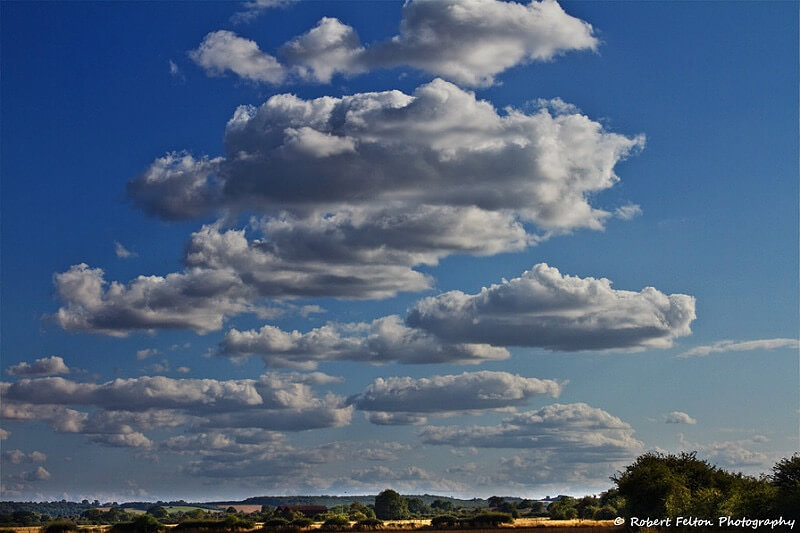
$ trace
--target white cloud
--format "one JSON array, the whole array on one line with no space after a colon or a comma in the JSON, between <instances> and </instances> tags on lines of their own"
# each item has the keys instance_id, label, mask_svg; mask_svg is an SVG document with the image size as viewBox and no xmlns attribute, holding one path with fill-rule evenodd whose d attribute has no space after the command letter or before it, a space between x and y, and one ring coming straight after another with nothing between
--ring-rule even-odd
<instances>
[{"instance_id":1,"label":"white cloud","mask_svg":"<svg viewBox=\"0 0 800 533\"><path fill-rule=\"evenodd\" d=\"M400 35L373 46L367 52L366 62L373 66L396 66L407 65L469 85L491 85L494 81L494 76L514 66L532 61L547 61L564 52L572 50L595 50L599 43L590 24L566 14L556 1L531 2L527 5L493 0L423 0L404 4Z\"/></svg>"},{"instance_id":2,"label":"white cloud","mask_svg":"<svg viewBox=\"0 0 800 533\"><path fill-rule=\"evenodd\" d=\"M253 380L173 379L160 376L143 376L138 378L118 379L99 384L91 383L81 383L60 378L24 379L9 385L4 392L4 397L12 401L48 404L81 405L93 405L111 409L140 410L155 408L216 408L254 406L263 404L264 400L257 390Z\"/></svg>"},{"instance_id":3,"label":"white cloud","mask_svg":"<svg viewBox=\"0 0 800 533\"><path fill-rule=\"evenodd\" d=\"M58 374L67 374L71 371L67 366L62 358L58 356L36 359L33 363L21 362L6 369L6 374L14 376L42 376Z\"/></svg>"},{"instance_id":4,"label":"white cloud","mask_svg":"<svg viewBox=\"0 0 800 533\"><path fill-rule=\"evenodd\" d=\"M722 340L709 345L698 346L678 355L679 358L698 357L704 357L714 353L722 353L738 351L746 351L769 350L787 348L796 350L800 349L800 343L797 339L785 338L774 338L772 339L764 339L745 341Z\"/></svg>"},{"instance_id":5,"label":"white cloud","mask_svg":"<svg viewBox=\"0 0 800 533\"><path fill-rule=\"evenodd\" d=\"M669 424L682 424L695 425L697 422L697 420L693 418L685 412L673 411L664 416L665 422Z\"/></svg>"},{"instance_id":6,"label":"white cloud","mask_svg":"<svg viewBox=\"0 0 800 533\"><path fill-rule=\"evenodd\" d=\"M160 353L158 349L152 348L145 349L141 349L136 352L136 359L141 361Z\"/></svg>"},{"instance_id":7,"label":"white cloud","mask_svg":"<svg viewBox=\"0 0 800 533\"><path fill-rule=\"evenodd\" d=\"M366 214L347 215L349 224L358 227L357 215L377 218L371 226L394 230L396 223L407 223L399 214L419 212L426 222L445 216L444 205L477 215L500 217L504 227L527 221L546 231L567 231L578 228L601 229L611 213L590 207L589 197L616 184L615 164L644 143L643 137L628 137L606 132L600 124L578 113L553 113L545 107L529 115L511 108L501 115L487 102L439 78L418 88L412 96L396 91L304 100L289 94L275 95L260 107L240 106L228 124L225 135L227 158L210 159L174 153L156 160L144 174L129 184L129 192L136 203L149 212L169 219L192 218L217 208L252 208L265 212L287 211L299 223L306 219L320 226L322 213L350 213L368 208ZM520 249L507 244L483 253ZM450 222L445 236L458 229ZM468 231L455 233L466 240Z\"/></svg>"},{"instance_id":8,"label":"white cloud","mask_svg":"<svg viewBox=\"0 0 800 533\"><path fill-rule=\"evenodd\" d=\"M420 291L432 286L431 278L414 269L420 265L434 265L451 254L489 255L521 250L551 236L581 228L601 229L612 213L591 207L589 198L619 181L613 167L645 140L606 132L601 125L563 105L554 113L551 106L529 114L510 109L501 114L488 103L446 81L436 80L417 89L412 97L396 91L304 100L292 95L276 95L259 107L241 106L229 122L225 134L226 157L213 159L174 152L156 160L144 174L129 184L129 194L142 209L167 219L193 218L218 210L254 210L263 216L252 220L250 230L259 236L249 240L244 230L224 229L220 223L204 226L193 234L185 252L185 271L167 276L143 276L126 284L112 283L108 295L102 291L102 271L78 264L55 278L64 305L56 319L64 328L121 335L132 329L186 327L202 332L218 329L225 317L250 310L245 303L254 299L329 296L347 298L386 298L403 291ZM161 294L151 301L136 297L152 290ZM97 278L69 285L68 278Z\"/></svg>"},{"instance_id":9,"label":"white cloud","mask_svg":"<svg viewBox=\"0 0 800 533\"><path fill-rule=\"evenodd\" d=\"M0 440L7 440L11 434L10 432L1 428L0 429Z\"/></svg>"},{"instance_id":10,"label":"white cloud","mask_svg":"<svg viewBox=\"0 0 800 533\"><path fill-rule=\"evenodd\" d=\"M335 18L324 17L314 28L284 44L278 53L286 59L286 66L280 65L276 58L260 50L256 43L225 31L212 32L190 56L212 76L228 69L245 79L274 84L285 82L287 75L305 81L329 83L334 74L354 75L371 69L408 66L467 85L484 86L493 84L496 75L512 67L534 61L548 61L565 52L575 50L596 50L599 43L593 34L591 25L566 13L557 2L549 0L524 4L491 0L418 0L404 4L399 35L364 48L354 29ZM252 19L264 6L251 2L246 10L234 16L237 21Z\"/></svg>"},{"instance_id":11,"label":"white cloud","mask_svg":"<svg viewBox=\"0 0 800 533\"><path fill-rule=\"evenodd\" d=\"M617 218L627 221L635 218L642 215L642 210L640 206L635 204L628 204L619 207L615 209L614 213Z\"/></svg>"},{"instance_id":12,"label":"white cloud","mask_svg":"<svg viewBox=\"0 0 800 533\"><path fill-rule=\"evenodd\" d=\"M114 240L115 255L119 258L126 259L130 258L134 258L138 256L138 254L127 249L120 243Z\"/></svg>"},{"instance_id":13,"label":"white cloud","mask_svg":"<svg viewBox=\"0 0 800 533\"><path fill-rule=\"evenodd\" d=\"M528 378L504 372L480 371L418 379L407 377L378 378L361 393L350 398L349 402L359 410L381 413L380 417L387 413L405 413L411 416L453 412L474 411L505 408L524 405L532 398L539 395L559 397L563 384L553 380L543 380L535 378Z\"/></svg>"},{"instance_id":14,"label":"white cloud","mask_svg":"<svg viewBox=\"0 0 800 533\"><path fill-rule=\"evenodd\" d=\"M747 439L705 443L689 442L682 434L679 435L681 446L685 449L689 449L697 451L699 455L706 457L713 464L726 468L760 467L766 469L771 461L768 455L755 449L764 441L758 437Z\"/></svg>"},{"instance_id":15,"label":"white cloud","mask_svg":"<svg viewBox=\"0 0 800 533\"><path fill-rule=\"evenodd\" d=\"M118 379L102 383L80 383L60 378L23 379L15 383L0 383L3 400L0 410L0 417L13 420L40 420L48 422L56 432L88 434L91 441L107 445L150 448L152 443L141 431L156 428L171 428L186 426L216 430L220 428L257 428L293 431L348 425L352 417L353 407L346 405L343 397L330 394L318 398L309 385L329 383L336 379L321 373L309 374L264 374L257 380L172 379L161 376L145 376L129 379ZM94 408L90 413L65 406Z\"/></svg>"},{"instance_id":16,"label":"white cloud","mask_svg":"<svg viewBox=\"0 0 800 533\"><path fill-rule=\"evenodd\" d=\"M33 451L29 453L26 453L18 449L4 451L2 456L4 460L12 464L20 464L24 462L35 463L45 462L47 458L46 454L38 451Z\"/></svg>"},{"instance_id":17,"label":"white cloud","mask_svg":"<svg viewBox=\"0 0 800 533\"><path fill-rule=\"evenodd\" d=\"M191 368L185 366L181 366L177 368L176 369L177 372L182 374L186 374L191 372Z\"/></svg>"},{"instance_id":18,"label":"white cloud","mask_svg":"<svg viewBox=\"0 0 800 533\"><path fill-rule=\"evenodd\" d=\"M53 317L64 330L100 333L115 336L126 336L131 330L172 329L191 329L200 334L221 328L225 315L258 311L247 302L250 292L235 274L225 270L193 269L164 276L139 276L127 284L105 281L103 269L91 268L85 264L73 265L68 271L54 275L55 286L63 305Z\"/></svg>"},{"instance_id":19,"label":"white cloud","mask_svg":"<svg viewBox=\"0 0 800 533\"><path fill-rule=\"evenodd\" d=\"M243 9L232 16L231 20L234 24L251 22L265 11L269 9L282 8L289 6L298 0L253 0L244 2Z\"/></svg>"},{"instance_id":20,"label":"white cloud","mask_svg":"<svg viewBox=\"0 0 800 533\"><path fill-rule=\"evenodd\" d=\"M406 412L394 412L372 411L366 411L365 418L373 424L385 426L398 425L421 425L427 423L428 417L417 414Z\"/></svg>"},{"instance_id":21,"label":"white cloud","mask_svg":"<svg viewBox=\"0 0 800 533\"><path fill-rule=\"evenodd\" d=\"M19 479L29 482L44 481L50 478L51 474L43 467L39 466L33 471L29 472L25 472L19 475Z\"/></svg>"},{"instance_id":22,"label":"white cloud","mask_svg":"<svg viewBox=\"0 0 800 533\"><path fill-rule=\"evenodd\" d=\"M276 84L282 83L286 77L286 69L280 64L276 58L261 51L255 42L241 37L232 32L225 30L220 30L207 34L198 48L189 52L189 57L210 75L217 76L229 71L248 81Z\"/></svg>"},{"instance_id":23,"label":"white cloud","mask_svg":"<svg viewBox=\"0 0 800 533\"><path fill-rule=\"evenodd\" d=\"M323 17L315 27L304 34L294 38L281 47L280 52L294 68L296 75L303 80L330 83L332 76L337 73L354 74L363 72L367 70L364 60L365 49L361 46L359 37L353 28L334 18Z\"/></svg>"},{"instance_id":24,"label":"white cloud","mask_svg":"<svg viewBox=\"0 0 800 533\"><path fill-rule=\"evenodd\" d=\"M503 348L496 348L485 344L441 343L433 336L423 331L406 327L398 316L392 315L368 323L339 325L331 324L303 333L298 331L286 332L276 327L267 325L258 330L239 331L233 328L227 333L219 348L222 354L235 357L256 354L262 357L268 366L312 368L322 361L345 360L360 361L376 364L394 362L409 364L448 363L470 363L475 364L489 360L501 360L509 357L508 351ZM343 332L352 332L349 336Z\"/></svg>"},{"instance_id":25,"label":"white cloud","mask_svg":"<svg viewBox=\"0 0 800 533\"><path fill-rule=\"evenodd\" d=\"M633 457L643 449L642 443L633 437L634 430L630 425L601 409L592 407L584 403L553 404L534 411L521 412L506 419L498 426L427 426L418 432L424 443L459 447L540 449L553 451L566 460L585 463L614 461Z\"/></svg>"},{"instance_id":26,"label":"white cloud","mask_svg":"<svg viewBox=\"0 0 800 533\"><path fill-rule=\"evenodd\" d=\"M113 447L140 448L152 448L153 442L143 434L138 432L130 432L132 433L106 434L93 435L90 440L93 442L102 444Z\"/></svg>"},{"instance_id":27,"label":"white cloud","mask_svg":"<svg viewBox=\"0 0 800 533\"><path fill-rule=\"evenodd\" d=\"M409 312L406 321L409 326L426 330L447 341L488 343L494 345L533 346L560 351L658 348L671 347L674 338L691 334L690 325L695 318L695 298L680 294L667 295L650 286L636 292L612 289L609 279L563 275L555 268L542 263L535 266L520 277L484 288L477 295L453 291L420 300Z\"/></svg>"}]
</instances>

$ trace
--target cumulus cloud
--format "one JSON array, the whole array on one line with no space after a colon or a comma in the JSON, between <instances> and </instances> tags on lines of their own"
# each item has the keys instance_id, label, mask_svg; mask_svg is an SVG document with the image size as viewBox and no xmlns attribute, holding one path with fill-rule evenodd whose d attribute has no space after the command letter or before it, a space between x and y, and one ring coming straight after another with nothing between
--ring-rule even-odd
<instances>
[{"instance_id":1,"label":"cumulus cloud","mask_svg":"<svg viewBox=\"0 0 800 533\"><path fill-rule=\"evenodd\" d=\"M592 407L584 403L553 404L534 411L521 412L503 420L499 426L427 426L418 433L424 443L436 445L449 445L457 447L502 448L515 448L551 450L575 462L604 462L630 458L643 449L642 443L633 437L634 430L630 425L601 409Z\"/></svg>"},{"instance_id":2,"label":"cumulus cloud","mask_svg":"<svg viewBox=\"0 0 800 533\"><path fill-rule=\"evenodd\" d=\"M406 321L409 326L425 330L446 341L475 342L496 345L532 346L561 351L660 348L671 347L674 338L691 334L690 325L695 318L695 298L680 294L667 295L650 286L636 292L612 289L609 279L563 275L556 268L543 264L538 264L518 278L484 288L477 294L466 294L460 291L452 291L420 300L409 312Z\"/></svg>"},{"instance_id":3,"label":"cumulus cloud","mask_svg":"<svg viewBox=\"0 0 800 533\"><path fill-rule=\"evenodd\" d=\"M586 492L586 487L596 487L596 493L608 488L608 479L613 473L622 469L629 459L610 458L606 461L596 456L584 457L580 454L562 454L560 450L544 450L534 449L524 451L509 457L502 457L488 475L477 477L485 485L509 488L528 489L533 486L540 490L554 490L562 491L569 486L568 492ZM477 476L472 474L473 479Z\"/></svg>"},{"instance_id":4,"label":"cumulus cloud","mask_svg":"<svg viewBox=\"0 0 800 533\"><path fill-rule=\"evenodd\" d=\"M22 481L29 482L44 481L50 478L51 474L43 467L39 466L35 470L28 472L24 472L17 477Z\"/></svg>"},{"instance_id":5,"label":"cumulus cloud","mask_svg":"<svg viewBox=\"0 0 800 533\"><path fill-rule=\"evenodd\" d=\"M251 291L242 285L240 278L233 273L225 270L193 269L164 276L139 276L127 284L105 281L103 270L82 263L54 276L54 283L59 296L64 304L53 317L64 330L100 333L115 336L124 336L133 330L172 329L191 329L200 334L221 328L226 315L258 310L247 302Z\"/></svg>"},{"instance_id":6,"label":"cumulus cloud","mask_svg":"<svg viewBox=\"0 0 800 533\"><path fill-rule=\"evenodd\" d=\"M770 350L784 348L788 348L796 350L800 349L800 343L797 339L785 338L775 338L771 339L764 339L745 341L722 340L709 345L698 346L678 355L679 358L698 357L704 357L714 353L722 353L738 351L743 351Z\"/></svg>"},{"instance_id":7,"label":"cumulus cloud","mask_svg":"<svg viewBox=\"0 0 800 533\"><path fill-rule=\"evenodd\" d=\"M594 36L591 25L567 14L556 1L531 2L527 5L493 0L425 0L405 3L400 35L370 48L367 60L370 65L391 66L407 65L469 85L491 85L495 75L521 63L549 60L564 52L572 50L595 50L599 43Z\"/></svg>"},{"instance_id":8,"label":"cumulus cloud","mask_svg":"<svg viewBox=\"0 0 800 533\"><path fill-rule=\"evenodd\" d=\"M421 425L427 423L428 417L417 414L406 412L394 412L372 411L365 412L366 419L373 424L386 426L399 425Z\"/></svg>"},{"instance_id":9,"label":"cumulus cloud","mask_svg":"<svg viewBox=\"0 0 800 533\"><path fill-rule=\"evenodd\" d=\"M330 383L333 378L321 373L309 374L264 374L257 380L172 379L161 376L144 376L137 378L112 380L104 383L81 383L60 378L23 379L15 383L0 383L3 400L0 410L1 418L15 420L40 420L48 422L57 432L88 434L93 442L114 446L150 448L153 442L140 431L149 429L188 426L215 430L221 428L257 428L293 431L348 425L352 417L353 407L345 404L345 398L330 394L318 398L310 384ZM94 408L90 413L70 407Z\"/></svg>"},{"instance_id":10,"label":"cumulus cloud","mask_svg":"<svg viewBox=\"0 0 800 533\"><path fill-rule=\"evenodd\" d=\"M700 456L707 457L710 462L718 466L729 468L758 467L767 468L771 462L768 455L756 449L764 442L760 435L750 439L719 441L708 443L689 442L681 433L679 437L681 445L684 449L696 450Z\"/></svg>"},{"instance_id":11,"label":"cumulus cloud","mask_svg":"<svg viewBox=\"0 0 800 533\"><path fill-rule=\"evenodd\" d=\"M275 95L260 107L241 106L225 128L225 156L212 159L174 152L158 159L127 188L133 201L146 211L171 220L193 218L221 210L254 210L262 215L250 221L249 230L224 229L220 223L204 226L192 235L184 255L185 271L164 276L142 276L128 283L106 283L101 270L78 264L56 276L56 287L64 304L55 318L66 329L121 335L132 329L181 327L203 332L219 329L225 317L249 311L247 302L257 298L282 299L300 297L383 298L432 287L432 279L414 268L421 265L432 266L451 254L491 255L523 249L551 236L581 228L601 229L612 213L590 206L590 197L616 184L615 164L645 143L643 138L609 133L598 123L568 107L545 106L530 114L511 108L500 114L492 105L444 80L434 80L409 95L394 91L305 100L288 94Z\"/></svg>"},{"instance_id":12,"label":"cumulus cloud","mask_svg":"<svg viewBox=\"0 0 800 533\"><path fill-rule=\"evenodd\" d=\"M181 469L188 474L213 478L262 478L276 484L280 484L291 478L297 479L311 476L315 467L331 460L342 458L339 447L334 444L302 449L293 447L285 438L284 434L253 428L227 430L223 433L218 431L201 432L195 434L170 438L160 446L162 450L189 456L193 459Z\"/></svg>"},{"instance_id":13,"label":"cumulus cloud","mask_svg":"<svg viewBox=\"0 0 800 533\"><path fill-rule=\"evenodd\" d=\"M394 213L414 212L420 206L420 223L449 214L429 210L444 206L479 209L471 216L507 217L496 221L518 232L512 221L529 221L544 229L564 231L584 227L600 229L610 213L589 206L589 196L611 187L618 179L613 170L615 164L644 143L643 137L629 137L607 132L598 123L579 113L553 113L546 107L530 114L510 108L500 115L491 104L439 78L418 88L412 96L393 91L304 100L288 93L274 96L260 107L241 106L228 123L225 135L226 158L195 158L186 154L170 154L155 161L144 174L129 184L129 192L136 203L147 211L169 219L191 218L221 207L287 211L302 218L317 213L311 220L317 225L327 222L318 215L359 207L394 204ZM380 212L372 215L390 229L409 222ZM350 225L358 224L357 215L348 215ZM457 233L464 240L469 232Z\"/></svg>"},{"instance_id":14,"label":"cumulus cloud","mask_svg":"<svg viewBox=\"0 0 800 533\"><path fill-rule=\"evenodd\" d=\"M42 376L58 374L67 374L71 371L67 366L62 358L58 356L36 359L33 363L21 362L6 369L6 374L14 376Z\"/></svg>"},{"instance_id":15,"label":"cumulus cloud","mask_svg":"<svg viewBox=\"0 0 800 533\"><path fill-rule=\"evenodd\" d=\"M0 428L0 440L7 440L9 437L11 433L4 429Z\"/></svg>"},{"instance_id":16,"label":"cumulus cloud","mask_svg":"<svg viewBox=\"0 0 800 533\"><path fill-rule=\"evenodd\" d=\"M138 432L130 432L132 433L106 434L94 435L89 439L93 442L113 447L136 448L152 448L153 442L143 434Z\"/></svg>"},{"instance_id":17,"label":"cumulus cloud","mask_svg":"<svg viewBox=\"0 0 800 533\"><path fill-rule=\"evenodd\" d=\"M126 283L106 281L103 270L80 263L53 277L62 304L54 318L64 329L122 336L136 329L183 328L203 333L220 329L226 317L246 312L268 312L252 305L253 300L303 297L386 298L403 291L421 291L433 285L430 277L414 269L420 265L434 265L451 254L487 255L522 250L552 235L580 228L601 229L611 213L590 206L590 197L618 182L613 166L644 142L642 137L631 138L605 131L600 124L565 107L562 113L545 108L529 114L510 109L501 114L488 103L444 80L434 80L409 95L396 91L304 100L292 95L276 95L259 107L241 106L229 122L225 134L226 157L211 158L172 153L156 160L142 175L129 184L129 194L142 209L167 219L195 218L219 209L252 209L263 214L249 225L256 238L247 238L244 230L224 229L220 223L204 226L191 236L184 255L185 270L163 276L140 276Z\"/></svg>"},{"instance_id":18,"label":"cumulus cloud","mask_svg":"<svg viewBox=\"0 0 800 533\"><path fill-rule=\"evenodd\" d=\"M432 285L428 276L414 270L406 263L392 261L392 257L378 257L371 261L361 261L357 250L347 251L345 257L335 258L332 253L346 248L347 243L336 243L335 228L328 243L324 231L313 234L304 242L302 234L292 235L290 230L277 237L277 242L267 238L253 241L248 240L244 230L223 230L217 225L206 225L193 234L187 247L185 262L192 268L207 272L225 272L238 281L240 290L249 291L255 296L277 298L332 296L346 298L384 298L393 296L400 291L421 291ZM313 246L318 243L325 247L317 249Z\"/></svg>"},{"instance_id":19,"label":"cumulus cloud","mask_svg":"<svg viewBox=\"0 0 800 533\"><path fill-rule=\"evenodd\" d=\"M524 405L533 397L540 395L559 397L563 385L557 381L528 378L504 372L480 371L418 379L407 377L378 378L361 393L351 397L348 401L359 410L380 413L374 421L380 424L399 423L395 418L384 418L385 414L396 413L408 415L412 424L414 415L498 409Z\"/></svg>"},{"instance_id":20,"label":"cumulus cloud","mask_svg":"<svg viewBox=\"0 0 800 533\"><path fill-rule=\"evenodd\" d=\"M61 378L24 379L10 385L4 392L4 397L12 401L47 404L80 405L92 405L112 409L142 410L152 408L183 408L195 406L210 408L219 408L260 405L265 401L256 389L254 380L173 379L160 376L144 376L139 378L117 379L100 384L92 383L81 383Z\"/></svg>"},{"instance_id":21,"label":"cumulus cloud","mask_svg":"<svg viewBox=\"0 0 800 533\"><path fill-rule=\"evenodd\" d=\"M279 85L289 77L305 81L329 83L334 74L354 75L371 69L408 66L464 84L476 86L492 85L496 75L512 67L534 61L548 61L565 52L575 50L596 50L599 43L590 24L567 14L556 1L548 0L524 4L491 0L418 0L404 4L399 34L368 47L363 46L355 30L337 19L325 17L311 30L289 41L280 48L279 55L285 58L285 67L276 58L260 50L254 42L225 31L210 33L190 56L212 76L228 69L245 79ZM252 2L246 10L235 16L239 20L251 19L266 6Z\"/></svg>"},{"instance_id":22,"label":"cumulus cloud","mask_svg":"<svg viewBox=\"0 0 800 533\"><path fill-rule=\"evenodd\" d=\"M189 52L189 57L210 75L219 76L229 70L241 78L249 81L276 84L282 83L286 77L286 70L275 57L261 51L254 41L240 37L231 31L221 30L207 34L198 48Z\"/></svg>"},{"instance_id":23,"label":"cumulus cloud","mask_svg":"<svg viewBox=\"0 0 800 533\"><path fill-rule=\"evenodd\" d=\"M303 80L330 83L332 76L337 73L354 74L368 70L364 55L365 49L361 44L359 37L354 29L335 18L323 17L315 27L304 34L294 38L281 47L280 52L294 68L294 72Z\"/></svg>"},{"instance_id":24,"label":"cumulus cloud","mask_svg":"<svg viewBox=\"0 0 800 533\"><path fill-rule=\"evenodd\" d=\"M682 424L695 425L697 422L697 420L693 418L685 412L674 411L665 415L665 422L669 424Z\"/></svg>"},{"instance_id":25,"label":"cumulus cloud","mask_svg":"<svg viewBox=\"0 0 800 533\"><path fill-rule=\"evenodd\" d=\"M33 451L29 453L26 453L18 449L4 451L2 456L4 460L12 464L20 464L24 462L35 463L45 462L47 458L46 454L38 451Z\"/></svg>"},{"instance_id":26,"label":"cumulus cloud","mask_svg":"<svg viewBox=\"0 0 800 533\"><path fill-rule=\"evenodd\" d=\"M507 350L483 344L442 343L427 332L406 327L399 316L393 315L375 320L371 323L347 324L331 324L303 333L298 331L286 332L276 327L267 325L257 330L240 331L233 328L227 333L220 346L220 354L236 357L256 354L262 357L268 366L312 368L322 361L347 360L366 362L376 364L394 362L410 364L445 363L470 363L475 364L489 360L501 360L510 356Z\"/></svg>"}]
</instances>

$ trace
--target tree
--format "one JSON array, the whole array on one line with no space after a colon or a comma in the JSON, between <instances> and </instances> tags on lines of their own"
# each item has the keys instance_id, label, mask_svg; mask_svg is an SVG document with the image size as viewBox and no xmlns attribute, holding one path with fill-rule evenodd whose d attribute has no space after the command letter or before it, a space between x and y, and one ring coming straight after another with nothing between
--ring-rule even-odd
<instances>
[{"instance_id":1,"label":"tree","mask_svg":"<svg viewBox=\"0 0 800 533\"><path fill-rule=\"evenodd\" d=\"M170 515L169 516L169 512L162 506L156 505L147 509L147 513L155 517L156 519L161 520L168 519Z\"/></svg>"},{"instance_id":2,"label":"tree","mask_svg":"<svg viewBox=\"0 0 800 533\"><path fill-rule=\"evenodd\" d=\"M409 511L407 502L400 494L395 491L390 489L386 489L375 497L375 513L377 517L382 520L388 520L407 519L409 515Z\"/></svg>"},{"instance_id":3,"label":"tree","mask_svg":"<svg viewBox=\"0 0 800 533\"><path fill-rule=\"evenodd\" d=\"M426 515L430 514L431 510L424 502L421 498L408 498L406 499L409 512L414 515Z\"/></svg>"},{"instance_id":4,"label":"tree","mask_svg":"<svg viewBox=\"0 0 800 533\"><path fill-rule=\"evenodd\" d=\"M504 498L497 496L492 496L488 498L488 503L489 507L499 507L505 501Z\"/></svg>"},{"instance_id":5,"label":"tree","mask_svg":"<svg viewBox=\"0 0 800 533\"><path fill-rule=\"evenodd\" d=\"M431 509L436 509L443 512L449 512L454 510L454 506L452 502L447 500L439 499L435 499L431 504Z\"/></svg>"},{"instance_id":6,"label":"tree","mask_svg":"<svg viewBox=\"0 0 800 533\"><path fill-rule=\"evenodd\" d=\"M778 462L773 468L773 473L771 477L772 484L777 488L776 502L776 512L780 515L791 519L800 520L800 454L796 454L789 458L785 458Z\"/></svg>"},{"instance_id":7,"label":"tree","mask_svg":"<svg viewBox=\"0 0 800 533\"><path fill-rule=\"evenodd\" d=\"M549 505L548 510L551 519L558 520L566 520L573 519L578 517L577 504L577 499L568 496L564 496Z\"/></svg>"}]
</instances>

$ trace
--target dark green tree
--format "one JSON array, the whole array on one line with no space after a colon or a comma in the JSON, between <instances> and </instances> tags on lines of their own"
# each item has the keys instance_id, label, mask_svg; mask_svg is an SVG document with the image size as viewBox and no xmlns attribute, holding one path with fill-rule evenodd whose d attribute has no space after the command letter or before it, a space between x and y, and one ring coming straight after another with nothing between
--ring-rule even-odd
<instances>
[{"instance_id":1,"label":"dark green tree","mask_svg":"<svg viewBox=\"0 0 800 533\"><path fill-rule=\"evenodd\" d=\"M548 512L551 519L556 520L566 520L573 519L578 517L577 504L578 503L576 499L568 496L563 496L558 500L550 504L548 508Z\"/></svg>"},{"instance_id":2,"label":"dark green tree","mask_svg":"<svg viewBox=\"0 0 800 533\"><path fill-rule=\"evenodd\" d=\"M389 520L406 519L410 516L407 502L400 494L395 491L390 489L386 489L375 497L375 511L376 517L382 520Z\"/></svg>"},{"instance_id":3,"label":"dark green tree","mask_svg":"<svg viewBox=\"0 0 800 533\"><path fill-rule=\"evenodd\" d=\"M454 510L454 506L452 502L447 500L439 499L435 499L431 504L431 508L441 512L450 512Z\"/></svg>"},{"instance_id":4,"label":"dark green tree","mask_svg":"<svg viewBox=\"0 0 800 533\"><path fill-rule=\"evenodd\" d=\"M430 514L431 510L429 506L427 506L421 498L408 498L406 499L409 512L413 515L425 516Z\"/></svg>"},{"instance_id":5,"label":"dark green tree","mask_svg":"<svg viewBox=\"0 0 800 533\"><path fill-rule=\"evenodd\" d=\"M164 520L169 518L169 512L162 506L156 505L147 509L147 513L153 516L159 520Z\"/></svg>"},{"instance_id":6,"label":"dark green tree","mask_svg":"<svg viewBox=\"0 0 800 533\"><path fill-rule=\"evenodd\" d=\"M795 454L790 458L785 458L778 462L773 468L773 473L771 477L772 483L777 489L775 511L785 518L791 518L796 520L800 520L800 454Z\"/></svg>"}]
</instances>

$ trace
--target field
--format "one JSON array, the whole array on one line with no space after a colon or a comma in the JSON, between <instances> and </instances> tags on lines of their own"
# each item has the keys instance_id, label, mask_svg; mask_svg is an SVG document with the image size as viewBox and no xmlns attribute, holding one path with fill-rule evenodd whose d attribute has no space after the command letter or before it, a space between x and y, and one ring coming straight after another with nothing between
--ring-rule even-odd
<instances>
[{"instance_id":1,"label":"field","mask_svg":"<svg viewBox=\"0 0 800 533\"><path fill-rule=\"evenodd\" d=\"M163 506L165 510L171 514L181 512L186 513L197 510L205 511L214 510L214 509L192 506ZM260 510L260 506L254 510L258 511ZM242 506L245 507L251 507L249 506ZM244 511L247 512L253 512L251 511ZM237 507L237 511L239 510Z\"/></svg>"},{"instance_id":2,"label":"field","mask_svg":"<svg viewBox=\"0 0 800 533\"><path fill-rule=\"evenodd\" d=\"M614 526L611 520L604 521L588 520L551 520L547 518L523 518L515 520L515 524L493 529L439 530L423 530L428 533L512 533L508 530L514 530L514 533L545 533L569 528L570 533L578 533L585 532L598 533L608 531L624 531L623 527ZM407 533L420 527L430 525L430 520L401 520L387 523L385 528L379 531L388 533L397 532ZM79 530L84 533L101 533L111 527L107 525L83 526ZM3 530L12 530L16 533L39 533L40 527L7 527ZM185 506L171 506L167 508L172 512L197 509L197 507ZM308 529L319 529L322 523L316 522ZM256 523L256 531L260 530L262 523Z\"/></svg>"}]
</instances>

